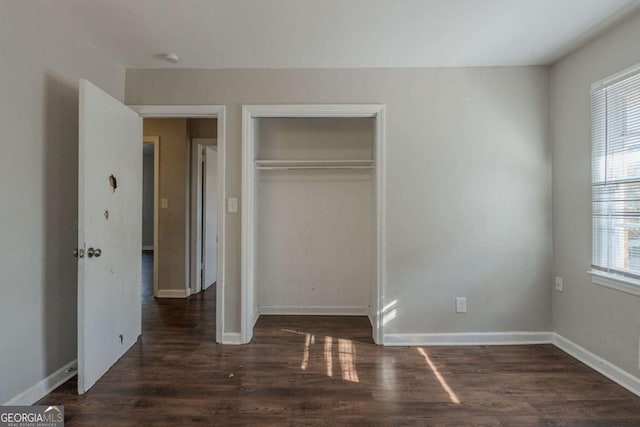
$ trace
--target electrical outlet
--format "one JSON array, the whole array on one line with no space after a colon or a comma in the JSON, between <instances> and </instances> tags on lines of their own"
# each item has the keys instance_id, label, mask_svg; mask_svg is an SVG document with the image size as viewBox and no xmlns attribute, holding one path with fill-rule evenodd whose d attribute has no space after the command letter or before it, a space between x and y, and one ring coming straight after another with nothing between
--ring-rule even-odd
<instances>
[{"instance_id":1,"label":"electrical outlet","mask_svg":"<svg viewBox=\"0 0 640 427\"><path fill-rule=\"evenodd\" d=\"M466 297L457 297L455 298L456 306L456 313L466 313L467 311L467 304Z\"/></svg>"},{"instance_id":2,"label":"electrical outlet","mask_svg":"<svg viewBox=\"0 0 640 427\"><path fill-rule=\"evenodd\" d=\"M555 287L556 291L561 292L563 292L563 278L559 276L556 276L555 279Z\"/></svg>"},{"instance_id":3,"label":"electrical outlet","mask_svg":"<svg viewBox=\"0 0 640 427\"><path fill-rule=\"evenodd\" d=\"M167 209L168 207L168 199L166 198L161 198L161 208L163 209Z\"/></svg>"}]
</instances>

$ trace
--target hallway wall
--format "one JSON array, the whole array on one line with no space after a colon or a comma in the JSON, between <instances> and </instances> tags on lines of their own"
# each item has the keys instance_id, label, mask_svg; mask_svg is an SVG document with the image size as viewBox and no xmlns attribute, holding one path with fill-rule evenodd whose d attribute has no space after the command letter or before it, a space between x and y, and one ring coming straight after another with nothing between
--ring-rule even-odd
<instances>
[{"instance_id":1,"label":"hallway wall","mask_svg":"<svg viewBox=\"0 0 640 427\"><path fill-rule=\"evenodd\" d=\"M188 260L186 252L188 245L187 211L188 191L188 136L187 119L182 118L168 119L152 119L146 118L143 123L143 136L160 136L159 204L162 199L167 199L168 207L163 209L160 204L158 212L158 252L155 259L158 264L158 289L161 294L165 290L185 291L187 276L186 264Z\"/></svg>"}]
</instances>

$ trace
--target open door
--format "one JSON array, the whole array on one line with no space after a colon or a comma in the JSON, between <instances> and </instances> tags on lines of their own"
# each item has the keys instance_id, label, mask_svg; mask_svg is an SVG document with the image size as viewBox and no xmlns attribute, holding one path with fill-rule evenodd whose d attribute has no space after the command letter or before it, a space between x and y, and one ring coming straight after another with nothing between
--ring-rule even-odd
<instances>
[{"instance_id":1,"label":"open door","mask_svg":"<svg viewBox=\"0 0 640 427\"><path fill-rule=\"evenodd\" d=\"M205 165L203 199L204 212L203 219L204 228L203 251L203 261L204 269L202 289L206 289L217 281L217 246L218 242L217 223L217 196L218 192L217 173L217 148L212 146L205 146L204 151Z\"/></svg>"},{"instance_id":2,"label":"open door","mask_svg":"<svg viewBox=\"0 0 640 427\"><path fill-rule=\"evenodd\" d=\"M142 156L142 120L137 113L86 80L80 80L79 105L79 176L78 263L78 393L85 393L137 340L141 333L141 262Z\"/></svg>"}]
</instances>

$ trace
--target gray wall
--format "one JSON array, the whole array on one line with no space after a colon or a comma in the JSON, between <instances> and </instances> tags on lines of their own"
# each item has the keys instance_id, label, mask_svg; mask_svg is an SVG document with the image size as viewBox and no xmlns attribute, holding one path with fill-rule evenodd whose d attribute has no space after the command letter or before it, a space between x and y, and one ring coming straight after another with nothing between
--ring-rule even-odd
<instances>
[{"instance_id":1,"label":"gray wall","mask_svg":"<svg viewBox=\"0 0 640 427\"><path fill-rule=\"evenodd\" d=\"M154 243L154 158L153 149L148 153L144 153L143 158L143 186L142 229L142 243L143 247L151 247Z\"/></svg>"},{"instance_id":2,"label":"gray wall","mask_svg":"<svg viewBox=\"0 0 640 427\"><path fill-rule=\"evenodd\" d=\"M397 317L387 324L385 333L456 332L461 331L547 331L551 329L551 155L548 120L548 70L544 67L519 67L513 68L258 70L127 70L126 102L130 104L227 104L227 197L241 195L241 105L268 103L383 103L387 105L387 201L386 208L387 228L386 303L397 301ZM240 214L227 214L225 333L240 331ZM454 314L455 296L468 296L468 314Z\"/></svg>"},{"instance_id":3,"label":"gray wall","mask_svg":"<svg viewBox=\"0 0 640 427\"><path fill-rule=\"evenodd\" d=\"M591 153L590 88L592 83L640 62L640 13L565 58L553 66L551 72L552 89L551 94L553 153L553 245L555 274L563 277L564 293L554 292L553 305L554 330L567 338L633 374L638 376L638 339L640 335L640 297L594 285L586 271L590 270L592 241L591 220Z\"/></svg>"},{"instance_id":4,"label":"gray wall","mask_svg":"<svg viewBox=\"0 0 640 427\"><path fill-rule=\"evenodd\" d=\"M99 52L40 11L38 2L22 1L0 1L0 133L0 193L2 204L0 211L0 265L2 294L0 305L0 403L6 402L76 358L76 308L77 278L76 263L70 252L77 244L77 196L78 78L87 78L122 100L124 93L124 69L115 66Z\"/></svg>"}]
</instances>

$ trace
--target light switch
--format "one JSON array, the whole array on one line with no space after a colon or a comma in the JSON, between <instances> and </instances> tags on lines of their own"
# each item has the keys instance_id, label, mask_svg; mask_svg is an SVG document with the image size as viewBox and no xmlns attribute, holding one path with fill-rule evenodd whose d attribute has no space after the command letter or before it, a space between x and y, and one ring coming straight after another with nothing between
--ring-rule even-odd
<instances>
[{"instance_id":1,"label":"light switch","mask_svg":"<svg viewBox=\"0 0 640 427\"><path fill-rule=\"evenodd\" d=\"M228 198L228 212L231 213L237 213L238 211L238 198L233 197L229 197L231 198Z\"/></svg>"},{"instance_id":2,"label":"light switch","mask_svg":"<svg viewBox=\"0 0 640 427\"><path fill-rule=\"evenodd\" d=\"M166 198L161 198L161 208L165 209L168 208L168 199Z\"/></svg>"}]
</instances>

